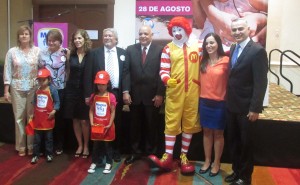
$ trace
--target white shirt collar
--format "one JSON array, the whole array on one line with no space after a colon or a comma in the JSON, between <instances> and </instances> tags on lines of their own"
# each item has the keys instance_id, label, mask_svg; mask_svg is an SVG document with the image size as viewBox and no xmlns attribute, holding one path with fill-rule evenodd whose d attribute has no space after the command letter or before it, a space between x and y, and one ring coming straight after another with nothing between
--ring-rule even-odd
<instances>
[{"instance_id":1,"label":"white shirt collar","mask_svg":"<svg viewBox=\"0 0 300 185\"><path fill-rule=\"evenodd\" d=\"M114 47L110 49L109 49L106 47L104 47L104 49L105 53L109 51L116 52L116 47Z\"/></svg>"},{"instance_id":2,"label":"white shirt collar","mask_svg":"<svg viewBox=\"0 0 300 185\"><path fill-rule=\"evenodd\" d=\"M241 48L242 51L246 45L247 45L250 40L250 37L248 37L248 38L240 43L239 44Z\"/></svg>"},{"instance_id":3,"label":"white shirt collar","mask_svg":"<svg viewBox=\"0 0 300 185\"><path fill-rule=\"evenodd\" d=\"M141 45L141 49L142 51L144 47L148 48L145 50L148 51L151 45L151 41L149 44L150 45L145 46Z\"/></svg>"}]
</instances>

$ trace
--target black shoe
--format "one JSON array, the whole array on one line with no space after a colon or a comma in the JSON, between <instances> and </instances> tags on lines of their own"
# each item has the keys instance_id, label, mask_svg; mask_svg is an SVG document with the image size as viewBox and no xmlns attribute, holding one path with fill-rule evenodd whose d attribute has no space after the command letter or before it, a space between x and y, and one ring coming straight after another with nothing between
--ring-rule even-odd
<instances>
[{"instance_id":1,"label":"black shoe","mask_svg":"<svg viewBox=\"0 0 300 185\"><path fill-rule=\"evenodd\" d=\"M210 171L209 176L212 177L217 176L220 170L219 170L215 173L214 173Z\"/></svg>"},{"instance_id":2,"label":"black shoe","mask_svg":"<svg viewBox=\"0 0 300 185\"><path fill-rule=\"evenodd\" d=\"M230 183L236 181L238 179L238 175L237 174L233 172L233 173L225 178L225 182Z\"/></svg>"},{"instance_id":3,"label":"black shoe","mask_svg":"<svg viewBox=\"0 0 300 185\"><path fill-rule=\"evenodd\" d=\"M136 155L132 155L128 157L125 159L125 164L127 165L131 164L135 161L139 159L138 158Z\"/></svg>"},{"instance_id":4,"label":"black shoe","mask_svg":"<svg viewBox=\"0 0 300 185\"><path fill-rule=\"evenodd\" d=\"M249 183L249 182L242 179L237 179L237 180L229 184L232 185L251 185L251 183Z\"/></svg>"},{"instance_id":5,"label":"black shoe","mask_svg":"<svg viewBox=\"0 0 300 185\"><path fill-rule=\"evenodd\" d=\"M121 157L120 153L116 152L113 157L114 162L120 162L121 161Z\"/></svg>"},{"instance_id":6,"label":"black shoe","mask_svg":"<svg viewBox=\"0 0 300 185\"><path fill-rule=\"evenodd\" d=\"M210 170L211 166L210 164L209 167L207 169L203 170L200 168L199 172L200 174L204 174L208 172Z\"/></svg>"}]
</instances>

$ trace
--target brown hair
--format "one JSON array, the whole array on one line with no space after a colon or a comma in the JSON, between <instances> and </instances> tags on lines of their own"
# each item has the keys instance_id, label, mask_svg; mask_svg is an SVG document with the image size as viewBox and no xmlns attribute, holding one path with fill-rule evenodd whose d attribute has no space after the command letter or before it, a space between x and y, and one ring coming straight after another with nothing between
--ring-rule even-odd
<instances>
[{"instance_id":1,"label":"brown hair","mask_svg":"<svg viewBox=\"0 0 300 185\"><path fill-rule=\"evenodd\" d=\"M46 36L46 41L47 41L46 43L48 44L48 40L49 36L52 36L54 40L56 40L60 42L61 45L62 43L63 37L61 32L57 29L50 29Z\"/></svg>"},{"instance_id":2,"label":"brown hair","mask_svg":"<svg viewBox=\"0 0 300 185\"><path fill-rule=\"evenodd\" d=\"M29 44L31 48L33 44L32 35L32 31L30 27L26 25L21 25L23 26L20 26L17 32L17 44L20 48L21 43L19 39L19 35L23 34L25 32L23 31L28 31L30 35L30 40Z\"/></svg>"},{"instance_id":3,"label":"brown hair","mask_svg":"<svg viewBox=\"0 0 300 185\"><path fill-rule=\"evenodd\" d=\"M71 54L76 54L77 49L74 43L74 41L75 35L79 34L84 38L84 42L83 49L86 54L92 47L92 42L89 37L88 32L87 34L86 30L80 29L77 30L72 34L70 44L69 43L70 47L70 50Z\"/></svg>"}]
</instances>

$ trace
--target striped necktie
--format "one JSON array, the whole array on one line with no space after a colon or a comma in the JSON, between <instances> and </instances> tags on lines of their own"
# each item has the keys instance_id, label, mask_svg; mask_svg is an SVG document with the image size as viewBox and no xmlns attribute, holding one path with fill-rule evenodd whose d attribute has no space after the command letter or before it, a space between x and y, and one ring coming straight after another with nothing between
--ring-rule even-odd
<instances>
[{"instance_id":1,"label":"striped necktie","mask_svg":"<svg viewBox=\"0 0 300 185\"><path fill-rule=\"evenodd\" d=\"M113 58L113 54L111 50L106 51L108 52L106 63L106 69L107 73L110 75L110 80L113 88L117 88L117 86L114 73L114 67Z\"/></svg>"}]
</instances>

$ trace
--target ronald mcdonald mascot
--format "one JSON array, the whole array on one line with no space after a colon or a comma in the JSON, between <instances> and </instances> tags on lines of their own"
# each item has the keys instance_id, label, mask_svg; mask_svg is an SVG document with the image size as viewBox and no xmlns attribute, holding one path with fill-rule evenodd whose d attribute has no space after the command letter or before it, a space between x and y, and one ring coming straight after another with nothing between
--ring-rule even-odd
<instances>
[{"instance_id":1,"label":"ronald mcdonald mascot","mask_svg":"<svg viewBox=\"0 0 300 185\"><path fill-rule=\"evenodd\" d=\"M202 48L202 43L195 39L189 37L192 31L189 21L183 17L174 17L170 22L168 26L168 32L173 38L172 42L168 43L164 48L162 53L161 60L160 75L162 80L167 87L166 94L165 121L165 152L160 160L155 154L148 157L153 165L163 170L168 171L172 170L173 162L173 150L177 135L182 134L180 162L181 173L184 175L189 175L194 174L195 169L193 165L188 162L187 154L192 137L193 134L202 131L199 122L198 106L199 92L199 64Z\"/></svg>"}]
</instances>

